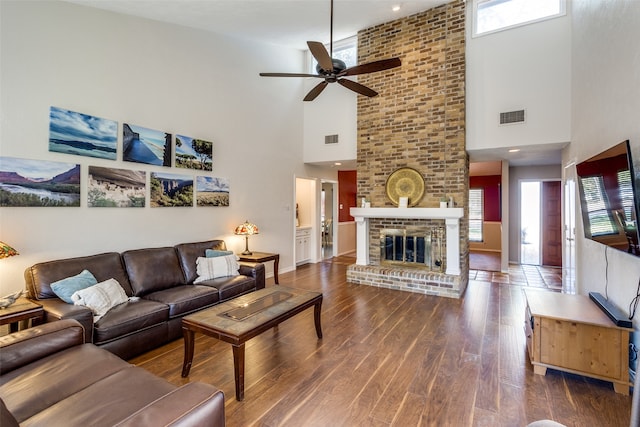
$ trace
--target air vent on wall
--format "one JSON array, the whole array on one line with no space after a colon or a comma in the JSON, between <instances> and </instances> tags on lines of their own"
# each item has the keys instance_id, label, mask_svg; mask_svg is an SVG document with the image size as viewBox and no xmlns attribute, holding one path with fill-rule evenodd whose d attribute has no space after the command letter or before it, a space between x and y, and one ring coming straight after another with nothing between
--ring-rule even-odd
<instances>
[{"instance_id":1,"label":"air vent on wall","mask_svg":"<svg viewBox=\"0 0 640 427\"><path fill-rule=\"evenodd\" d=\"M515 111L505 112L500 113L500 124L504 124L521 123L525 121L525 110L519 110Z\"/></svg>"},{"instance_id":2,"label":"air vent on wall","mask_svg":"<svg viewBox=\"0 0 640 427\"><path fill-rule=\"evenodd\" d=\"M334 144L338 143L338 134L333 134L335 135L326 135L325 138L325 144Z\"/></svg>"}]
</instances>

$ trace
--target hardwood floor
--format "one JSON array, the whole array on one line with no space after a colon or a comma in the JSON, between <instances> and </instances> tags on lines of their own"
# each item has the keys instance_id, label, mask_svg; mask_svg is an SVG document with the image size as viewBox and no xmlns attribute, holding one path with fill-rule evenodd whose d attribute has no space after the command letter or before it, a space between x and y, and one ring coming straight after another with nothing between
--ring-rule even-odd
<instances>
[{"instance_id":1,"label":"hardwood floor","mask_svg":"<svg viewBox=\"0 0 640 427\"><path fill-rule=\"evenodd\" d=\"M231 345L197 334L194 360L189 379L180 378L184 344L179 340L130 361L177 385L196 380L214 384L225 392L227 426L504 426L523 426L535 420L549 418L569 426L629 426L631 397L616 394L611 384L549 369L546 376L535 375L526 355L523 327L524 312L522 286L472 279L463 298L459 300L390 290L346 283L346 266L354 262L353 258L338 257L326 262L304 266L293 272L279 275L281 285L321 291L324 295L322 318L324 337L320 340L316 338L312 310L308 310L246 343L245 401L235 401ZM271 278L267 286L274 286Z\"/></svg>"}]
</instances>

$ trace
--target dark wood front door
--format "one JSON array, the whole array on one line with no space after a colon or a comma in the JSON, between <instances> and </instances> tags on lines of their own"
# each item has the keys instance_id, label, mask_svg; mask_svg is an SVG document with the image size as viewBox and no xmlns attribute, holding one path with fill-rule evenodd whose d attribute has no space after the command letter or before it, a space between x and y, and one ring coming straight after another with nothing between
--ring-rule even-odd
<instances>
[{"instance_id":1,"label":"dark wood front door","mask_svg":"<svg viewBox=\"0 0 640 427\"><path fill-rule=\"evenodd\" d=\"M562 266L562 233L561 210L561 181L546 181L542 183L542 264L552 266Z\"/></svg>"}]
</instances>

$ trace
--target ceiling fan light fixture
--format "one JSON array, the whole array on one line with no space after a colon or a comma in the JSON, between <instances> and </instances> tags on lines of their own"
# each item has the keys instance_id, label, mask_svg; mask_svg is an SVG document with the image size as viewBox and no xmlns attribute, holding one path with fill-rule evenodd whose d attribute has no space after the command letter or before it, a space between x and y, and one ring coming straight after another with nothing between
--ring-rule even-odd
<instances>
[{"instance_id":1,"label":"ceiling fan light fixture","mask_svg":"<svg viewBox=\"0 0 640 427\"><path fill-rule=\"evenodd\" d=\"M312 55L318 63L316 67L317 74L291 73L260 73L260 76L269 77L311 77L320 78L324 80L312 88L307 94L303 100L306 101L312 101L322 92L329 83L338 83L344 87L357 93L365 96L372 97L377 96L377 92L363 85L343 77L372 73L386 70L400 66L401 62L399 58L393 58L375 61L347 68L345 62L336 58L332 58L333 48L333 0L331 0L330 48L329 52L322 43L315 41L308 41L307 44Z\"/></svg>"}]
</instances>

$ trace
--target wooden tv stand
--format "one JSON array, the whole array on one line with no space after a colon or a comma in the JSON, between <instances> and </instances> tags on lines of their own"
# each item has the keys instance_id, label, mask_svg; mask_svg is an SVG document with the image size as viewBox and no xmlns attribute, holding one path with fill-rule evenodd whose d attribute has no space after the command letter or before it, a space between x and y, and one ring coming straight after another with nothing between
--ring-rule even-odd
<instances>
[{"instance_id":1,"label":"wooden tv stand","mask_svg":"<svg viewBox=\"0 0 640 427\"><path fill-rule=\"evenodd\" d=\"M545 375L547 367L612 382L616 393L629 394L628 354L629 334L633 329L616 326L587 296L563 294L546 291L524 290L526 302L525 321L524 326L528 353L536 374Z\"/></svg>"}]
</instances>

